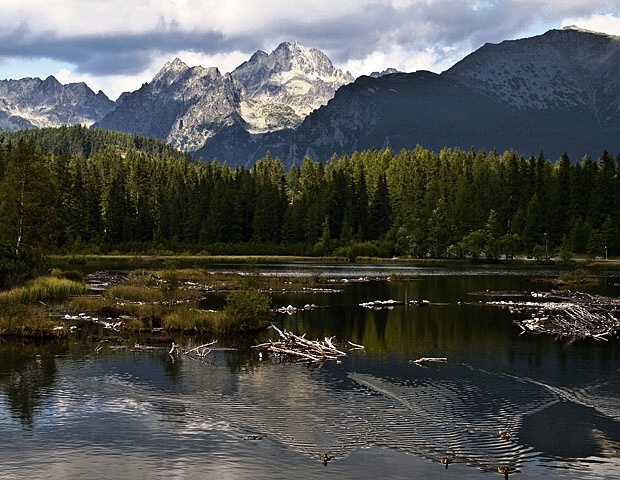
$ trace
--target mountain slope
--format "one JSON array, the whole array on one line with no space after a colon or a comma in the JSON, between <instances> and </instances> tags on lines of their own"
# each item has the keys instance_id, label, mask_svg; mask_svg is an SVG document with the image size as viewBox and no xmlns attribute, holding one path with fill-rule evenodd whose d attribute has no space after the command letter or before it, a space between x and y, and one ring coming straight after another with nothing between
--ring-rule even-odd
<instances>
[{"instance_id":1,"label":"mountain slope","mask_svg":"<svg viewBox=\"0 0 620 480\"><path fill-rule=\"evenodd\" d=\"M308 117L294 135L295 150L301 154L293 161L298 161L304 156L325 161L334 153L351 153L357 150L388 147L394 150L414 148L417 144L436 152L445 147L508 150L515 150L525 155L537 155L541 151L553 158L561 156L565 151L579 159L584 152L601 153L604 145L620 147L620 143L603 134L596 124L594 116L582 111L534 110L518 109L481 94L446 77L428 72L417 72L413 74L399 74L377 79L362 77L353 85L342 88L329 106Z\"/></svg>"},{"instance_id":2,"label":"mountain slope","mask_svg":"<svg viewBox=\"0 0 620 480\"><path fill-rule=\"evenodd\" d=\"M117 101L115 109L98 122L97 127L124 132L140 134L165 141L182 150L194 151L221 129L240 121L234 107L238 102L238 92L230 75L222 75L217 68L189 67L180 60L176 60L166 63L150 83L146 83L137 91L122 94Z\"/></svg>"},{"instance_id":3,"label":"mountain slope","mask_svg":"<svg viewBox=\"0 0 620 480\"><path fill-rule=\"evenodd\" d=\"M114 104L102 91L96 94L84 83L73 83L65 85L60 84L53 75L43 80L36 78L26 78L18 80L0 80L0 130L12 131L30 128L57 127L65 125L78 124L89 126L99 120L113 108Z\"/></svg>"},{"instance_id":4,"label":"mountain slope","mask_svg":"<svg viewBox=\"0 0 620 480\"><path fill-rule=\"evenodd\" d=\"M444 75L483 94L516 108L534 110L583 110L593 115L601 127L619 128L618 108L620 104L620 38L579 29L575 27L568 27L562 30L552 30L543 35L526 39L503 42L497 45L487 44L446 71ZM609 119L615 121L613 125L608 124Z\"/></svg>"}]
</instances>

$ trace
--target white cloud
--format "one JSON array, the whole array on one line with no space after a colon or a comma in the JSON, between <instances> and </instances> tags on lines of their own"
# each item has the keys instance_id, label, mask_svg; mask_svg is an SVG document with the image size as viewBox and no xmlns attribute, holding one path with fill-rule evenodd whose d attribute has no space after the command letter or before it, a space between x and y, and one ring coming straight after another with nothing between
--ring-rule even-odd
<instances>
[{"instance_id":1,"label":"white cloud","mask_svg":"<svg viewBox=\"0 0 620 480\"><path fill-rule=\"evenodd\" d=\"M400 71L405 72L412 72L420 70L427 70L439 73L445 70L462 58L456 51L449 49L435 49L430 47L420 51L412 52L399 47L395 47L388 51L374 51L362 59L358 59L352 60L344 64L341 69L350 71L354 76L367 75L375 71L381 71L391 68L395 68Z\"/></svg>"},{"instance_id":2,"label":"white cloud","mask_svg":"<svg viewBox=\"0 0 620 480\"><path fill-rule=\"evenodd\" d=\"M571 18L567 18L562 21L562 27L573 25L575 25L588 30L605 33L612 35L620 36L620 16L609 13L607 14L597 14L583 17Z\"/></svg>"},{"instance_id":3,"label":"white cloud","mask_svg":"<svg viewBox=\"0 0 620 480\"><path fill-rule=\"evenodd\" d=\"M52 74L62 83L84 82L95 92L102 90L111 100L116 100L121 93L135 91L144 83L151 81L164 64L176 58L180 59L189 66L218 67L222 73L232 72L235 68L248 59L247 55L238 51L228 52L212 55L205 55L200 53L188 51L179 51L172 55L162 55L154 57L150 66L138 75L117 75L97 76L85 73L78 73L74 69L64 66Z\"/></svg>"},{"instance_id":4,"label":"white cloud","mask_svg":"<svg viewBox=\"0 0 620 480\"><path fill-rule=\"evenodd\" d=\"M183 51L177 52L175 58L179 58L189 66L217 67L222 73L227 73L231 72L242 63L248 60L248 56L247 53L236 50L228 52L223 52L210 55L192 51ZM160 61L159 66L163 65L164 62ZM169 57L166 61L172 60Z\"/></svg>"}]
</instances>

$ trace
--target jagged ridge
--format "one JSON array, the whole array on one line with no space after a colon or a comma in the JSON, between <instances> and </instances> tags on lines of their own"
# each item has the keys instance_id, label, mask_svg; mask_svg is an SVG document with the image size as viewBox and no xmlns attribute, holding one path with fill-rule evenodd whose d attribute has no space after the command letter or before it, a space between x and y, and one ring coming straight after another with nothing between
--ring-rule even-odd
<instances>
[{"instance_id":1,"label":"jagged ridge","mask_svg":"<svg viewBox=\"0 0 620 480\"><path fill-rule=\"evenodd\" d=\"M101 90L96 94L84 83L73 83L65 85L60 84L54 76L50 76L43 80L36 78L26 78L18 80L0 80L0 130L13 131L29 128L58 127L63 125L78 124L90 126L112 110L114 103Z\"/></svg>"},{"instance_id":2,"label":"jagged ridge","mask_svg":"<svg viewBox=\"0 0 620 480\"><path fill-rule=\"evenodd\" d=\"M327 103L339 87L354 80L352 76L334 68L329 59L319 49L308 50L297 42L280 44L271 54L259 51L230 74L221 74L217 68L189 67L178 59L166 64L150 83L145 84L136 92L124 94L118 99L116 108L98 123L99 127L142 134L166 141L181 150L196 151L217 134L229 128L254 133L282 130L297 127L311 111Z\"/></svg>"}]
</instances>

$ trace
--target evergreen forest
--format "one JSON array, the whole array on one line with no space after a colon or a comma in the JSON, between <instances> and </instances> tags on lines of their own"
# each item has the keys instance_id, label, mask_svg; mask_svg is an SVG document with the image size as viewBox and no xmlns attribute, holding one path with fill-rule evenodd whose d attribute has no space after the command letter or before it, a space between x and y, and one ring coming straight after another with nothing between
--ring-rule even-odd
<instances>
[{"instance_id":1,"label":"evergreen forest","mask_svg":"<svg viewBox=\"0 0 620 480\"><path fill-rule=\"evenodd\" d=\"M141 253L338 255L353 259L361 256L438 258L505 259L521 253L541 259L554 255L584 254L593 258L620 254L620 158L603 151L598 159L546 159L543 153L527 158L514 151L502 152L449 149L433 152L420 147L393 153L389 149L334 156L324 164L307 159L289 168L268 154L249 169L194 159L150 138L76 126L0 133L0 255L5 269L50 253L72 254Z\"/></svg>"}]
</instances>

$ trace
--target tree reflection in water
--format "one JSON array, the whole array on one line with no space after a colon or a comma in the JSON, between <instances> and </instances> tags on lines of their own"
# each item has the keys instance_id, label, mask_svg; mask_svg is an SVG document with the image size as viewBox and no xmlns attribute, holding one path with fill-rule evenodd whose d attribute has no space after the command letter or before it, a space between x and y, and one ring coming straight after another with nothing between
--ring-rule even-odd
<instances>
[{"instance_id":1,"label":"tree reflection in water","mask_svg":"<svg viewBox=\"0 0 620 480\"><path fill-rule=\"evenodd\" d=\"M0 347L2 351L0 355L0 388L6 396L7 403L11 416L20 421L25 426L32 429L36 411L41 408L46 399L46 394L55 382L57 368L55 356L57 344L40 345L12 341L6 342Z\"/></svg>"}]
</instances>

